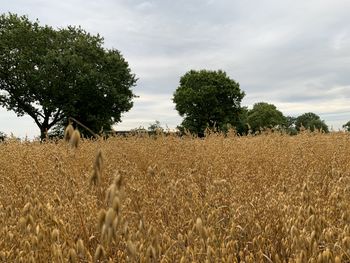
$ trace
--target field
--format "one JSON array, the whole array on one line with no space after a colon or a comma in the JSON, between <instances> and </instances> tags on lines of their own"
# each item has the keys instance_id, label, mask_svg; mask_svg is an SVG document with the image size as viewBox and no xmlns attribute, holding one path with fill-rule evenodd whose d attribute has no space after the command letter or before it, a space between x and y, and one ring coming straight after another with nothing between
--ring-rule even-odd
<instances>
[{"instance_id":1,"label":"field","mask_svg":"<svg viewBox=\"0 0 350 263\"><path fill-rule=\"evenodd\" d=\"M211 135L204 139L185 137L160 136L156 138L139 136L92 141L80 141L77 149L72 149L63 141L42 143L9 141L0 145L0 262L7 262L345 262L350 262L350 133L337 133L323 134L306 132L296 136L273 134L246 137Z\"/></svg>"}]
</instances>

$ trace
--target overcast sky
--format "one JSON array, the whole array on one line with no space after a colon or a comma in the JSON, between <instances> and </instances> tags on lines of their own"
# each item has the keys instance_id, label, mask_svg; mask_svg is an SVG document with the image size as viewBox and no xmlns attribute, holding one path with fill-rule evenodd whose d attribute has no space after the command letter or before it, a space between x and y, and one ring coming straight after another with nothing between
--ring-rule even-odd
<instances>
[{"instance_id":1,"label":"overcast sky","mask_svg":"<svg viewBox=\"0 0 350 263\"><path fill-rule=\"evenodd\" d=\"M344 0L194 0L153 0L148 1L134 0L54 0L1 0L0 11L28 15L31 20L38 18L41 23L57 27L64 27L68 25L80 25L90 33L98 33L104 37L106 47L120 50L139 79L133 93L139 96L130 112L124 114L122 120L115 128L121 130L142 126L147 127L156 120L172 129L182 122L175 109L171 99L181 76L191 69L222 69L232 78L239 82L246 95L242 104L250 107L256 102L264 101L275 104L285 115L297 116L302 113L312 111L321 116L329 126L338 129L350 119L350 0ZM39 130L30 117L21 117L0 108L0 131L11 132L18 136L33 136L39 134Z\"/></svg>"}]
</instances>

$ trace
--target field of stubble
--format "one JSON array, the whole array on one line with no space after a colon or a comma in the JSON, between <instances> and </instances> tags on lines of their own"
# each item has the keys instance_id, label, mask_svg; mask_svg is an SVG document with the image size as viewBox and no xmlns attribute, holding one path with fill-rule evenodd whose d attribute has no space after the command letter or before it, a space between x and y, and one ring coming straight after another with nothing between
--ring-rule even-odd
<instances>
[{"instance_id":1,"label":"field of stubble","mask_svg":"<svg viewBox=\"0 0 350 263\"><path fill-rule=\"evenodd\" d=\"M183 138L161 136L156 138L129 137L95 141L81 141L77 149L72 149L64 142L30 143L10 141L0 144L0 262L7 262L345 262L350 262L350 133L318 134L304 133L293 137L274 134L246 137L212 135L205 139Z\"/></svg>"}]
</instances>

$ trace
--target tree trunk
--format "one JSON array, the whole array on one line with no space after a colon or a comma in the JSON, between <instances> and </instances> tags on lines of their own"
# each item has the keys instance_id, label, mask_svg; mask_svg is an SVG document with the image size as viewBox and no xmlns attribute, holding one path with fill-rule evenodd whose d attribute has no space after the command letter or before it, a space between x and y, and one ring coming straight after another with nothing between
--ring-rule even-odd
<instances>
[{"instance_id":1,"label":"tree trunk","mask_svg":"<svg viewBox=\"0 0 350 263\"><path fill-rule=\"evenodd\" d=\"M48 128L43 126L40 128L40 139L42 143L47 137Z\"/></svg>"}]
</instances>

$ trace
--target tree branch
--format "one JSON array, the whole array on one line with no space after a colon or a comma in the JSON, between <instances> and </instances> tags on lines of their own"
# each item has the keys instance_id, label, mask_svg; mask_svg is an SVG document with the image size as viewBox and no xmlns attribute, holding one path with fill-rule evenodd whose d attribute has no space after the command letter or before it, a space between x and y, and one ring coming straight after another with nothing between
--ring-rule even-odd
<instances>
[{"instance_id":1,"label":"tree branch","mask_svg":"<svg viewBox=\"0 0 350 263\"><path fill-rule=\"evenodd\" d=\"M48 124L48 125L49 128L53 127L56 123L63 119L64 116L62 116L64 115L60 116L62 112L61 109L58 109L51 123Z\"/></svg>"},{"instance_id":2,"label":"tree branch","mask_svg":"<svg viewBox=\"0 0 350 263\"><path fill-rule=\"evenodd\" d=\"M36 112L32 110L31 106L25 103L20 100L16 99L16 100L18 104L23 110L25 112L31 117L32 117L37 125L41 130L42 126L42 123L40 123L36 115L34 114L36 113L40 115L42 115L38 112Z\"/></svg>"}]
</instances>

